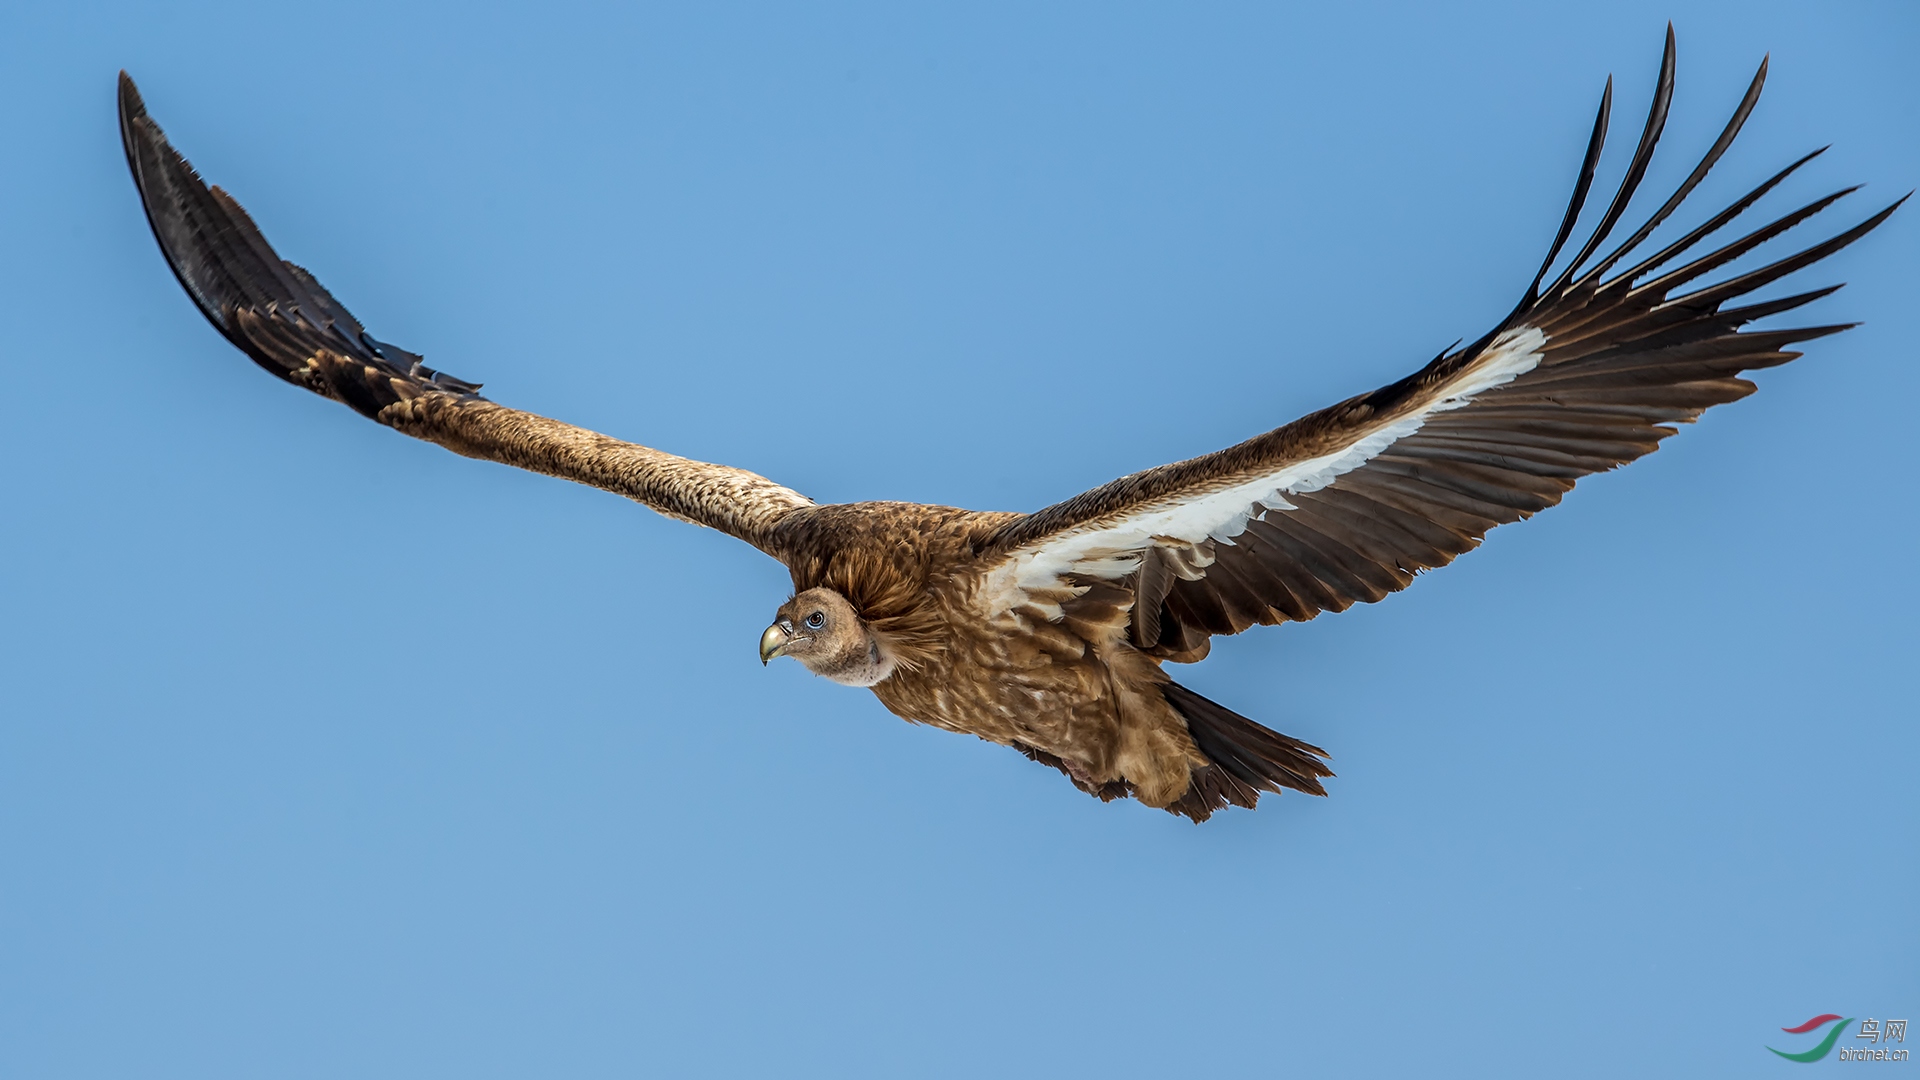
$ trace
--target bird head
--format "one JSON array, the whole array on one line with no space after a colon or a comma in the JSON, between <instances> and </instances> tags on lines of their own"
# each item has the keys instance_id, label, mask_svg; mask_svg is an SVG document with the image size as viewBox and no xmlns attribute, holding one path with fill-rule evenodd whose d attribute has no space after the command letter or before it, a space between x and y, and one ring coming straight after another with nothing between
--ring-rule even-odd
<instances>
[{"instance_id":1,"label":"bird head","mask_svg":"<svg viewBox=\"0 0 1920 1080\"><path fill-rule=\"evenodd\" d=\"M759 651L763 666L775 657L786 656L798 660L812 673L846 685L873 686L893 673L894 662L848 600L839 593L827 588L812 588L797 594L778 609L774 622L761 635Z\"/></svg>"}]
</instances>

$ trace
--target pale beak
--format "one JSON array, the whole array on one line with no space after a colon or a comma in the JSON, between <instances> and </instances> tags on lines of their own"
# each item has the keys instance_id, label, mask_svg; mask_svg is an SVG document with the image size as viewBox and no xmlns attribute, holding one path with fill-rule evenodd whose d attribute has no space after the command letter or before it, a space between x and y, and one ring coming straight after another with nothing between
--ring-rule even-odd
<instances>
[{"instance_id":1,"label":"pale beak","mask_svg":"<svg viewBox=\"0 0 1920 1080\"><path fill-rule=\"evenodd\" d=\"M764 667L773 658L778 657L791 641L791 636L776 622L764 631L759 641L759 655Z\"/></svg>"}]
</instances>

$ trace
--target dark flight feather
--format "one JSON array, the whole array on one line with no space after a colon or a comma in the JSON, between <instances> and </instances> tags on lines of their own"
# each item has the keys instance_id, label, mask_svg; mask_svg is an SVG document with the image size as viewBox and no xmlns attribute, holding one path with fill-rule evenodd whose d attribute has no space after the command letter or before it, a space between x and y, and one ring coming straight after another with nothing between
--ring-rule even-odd
<instances>
[{"instance_id":1,"label":"dark flight feather","mask_svg":"<svg viewBox=\"0 0 1920 1080\"><path fill-rule=\"evenodd\" d=\"M1672 27L1669 22L1662 60L1654 97L1642 135L1624 178L1602 219L1581 250L1569 263L1562 276L1547 292L1558 292L1571 282L1575 272L1605 240L1626 210L1651 161L1655 147L1664 129L1672 98L1675 68L1675 40Z\"/></svg>"}]
</instances>

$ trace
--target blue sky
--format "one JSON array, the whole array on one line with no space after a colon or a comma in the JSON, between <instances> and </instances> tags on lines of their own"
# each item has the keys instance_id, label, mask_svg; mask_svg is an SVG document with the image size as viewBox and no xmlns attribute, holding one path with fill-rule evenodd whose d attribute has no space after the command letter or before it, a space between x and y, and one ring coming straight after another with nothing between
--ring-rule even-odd
<instances>
[{"instance_id":1,"label":"blue sky","mask_svg":"<svg viewBox=\"0 0 1920 1080\"><path fill-rule=\"evenodd\" d=\"M1330 799L1289 796L1197 826L1133 804L1102 806L1010 751L898 722L868 696L753 657L787 575L752 549L593 491L453 457L267 378L216 337L165 271L126 177L111 110L114 71L128 67L176 144L373 329L507 402L673 451L757 469L822 500L887 498L1030 510L1126 472L1216 448L1402 375L1510 308L1556 227L1604 78L1618 76L1613 178L1644 110L1668 17L1681 40L1677 105L1648 187L1664 196L1715 135L1765 52L1774 69L1763 103L1683 225L1814 146L1834 146L1766 207L1868 182L1818 227L1847 224L1920 182L1920 15L1902 4L1395 5L780 6L438 5L17 4L0 13L0 244L8 415L0 440L0 1073L23 1077L1156 1076L1193 1068L1245 1076L1756 1075L1797 1070L1762 1048L1808 1016L1920 1013L1913 440L1920 258L1912 212L1794 283L1851 282L1813 317L1866 324L1759 378L1762 390L1380 605L1222 642L1183 682L1334 754Z\"/></svg>"}]
</instances>

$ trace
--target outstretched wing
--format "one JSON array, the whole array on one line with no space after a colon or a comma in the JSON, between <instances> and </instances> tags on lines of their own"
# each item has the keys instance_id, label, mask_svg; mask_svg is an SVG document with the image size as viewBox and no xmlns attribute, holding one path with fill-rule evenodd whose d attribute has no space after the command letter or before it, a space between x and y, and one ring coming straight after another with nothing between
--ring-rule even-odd
<instances>
[{"instance_id":1,"label":"outstretched wing","mask_svg":"<svg viewBox=\"0 0 1920 1080\"><path fill-rule=\"evenodd\" d=\"M420 356L376 339L304 269L280 259L239 204L221 188L208 188L148 115L134 82L122 71L119 81L119 115L127 159L155 236L177 278L215 328L256 363L278 377L345 404L368 418L467 456L492 460L616 492L670 516L722 530L774 554L773 527L787 512L812 505L808 498L753 473L679 457L493 403L478 395L479 386L426 367Z\"/></svg>"},{"instance_id":2,"label":"outstretched wing","mask_svg":"<svg viewBox=\"0 0 1920 1080\"><path fill-rule=\"evenodd\" d=\"M1885 220L1898 202L1838 235L1761 268L1684 294L1682 288L1810 217L1853 189L1815 201L1715 250L1700 245L1812 156L1795 162L1674 243L1609 276L1683 201L1730 145L1758 99L1767 68L1764 62L1727 127L1679 189L1615 250L1593 262L1644 175L1669 109L1675 47L1670 27L1652 109L1624 180L1592 235L1556 278L1541 287L1574 228L1593 178L1610 113L1610 79L1571 204L1540 272L1513 314L1478 342L1442 356L1413 375L1217 453L1137 473L1004 525L985 544L985 600L995 609L1051 619L1076 616L1076 605L1130 609L1129 635L1135 646L1173 660L1204 656L1210 637L1378 600L1477 545L1487 531L1556 504L1578 478L1634 460L1710 407L1753 392L1741 372L1781 364L1800 355L1787 346L1847 329L1842 324L1741 332L1746 323L1799 307L1839 286L1729 308L1729 303L1841 249Z\"/></svg>"}]
</instances>

